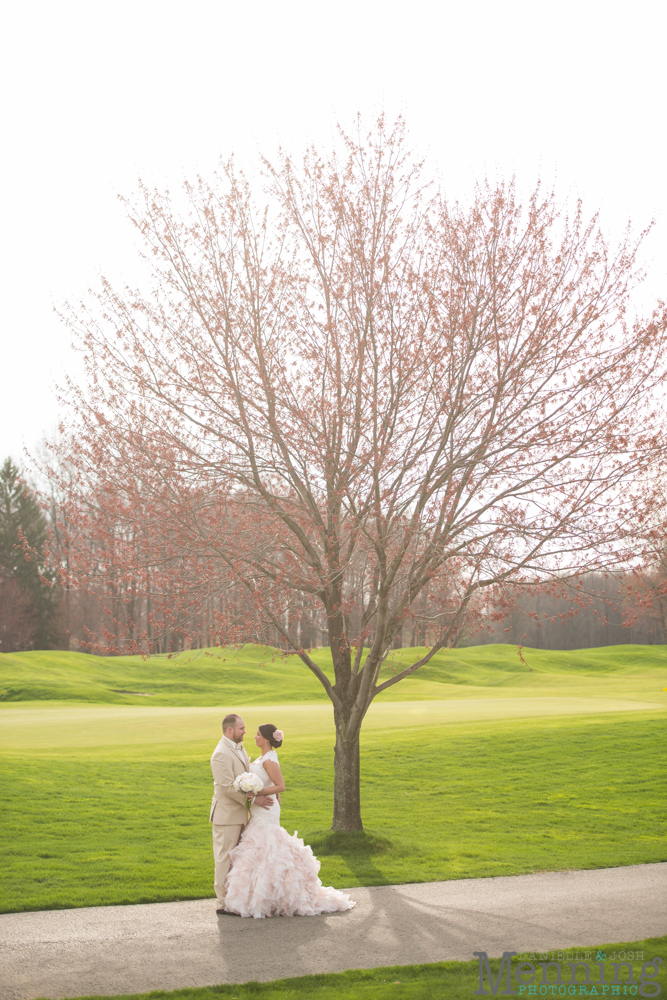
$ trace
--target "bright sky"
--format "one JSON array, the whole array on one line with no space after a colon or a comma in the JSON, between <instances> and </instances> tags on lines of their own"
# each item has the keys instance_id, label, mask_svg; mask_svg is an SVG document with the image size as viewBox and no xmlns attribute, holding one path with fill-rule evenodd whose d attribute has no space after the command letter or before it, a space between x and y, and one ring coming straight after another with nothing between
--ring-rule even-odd
<instances>
[{"instance_id":1,"label":"bright sky","mask_svg":"<svg viewBox=\"0 0 667 1000\"><path fill-rule=\"evenodd\" d=\"M53 386L81 366L52 306L84 297L100 272L133 281L137 274L134 237L115 195L132 193L138 176L175 187L185 173L211 172L218 158L235 152L241 163L253 164L258 150L271 154L278 142L297 153L309 139L329 145L336 121L349 125L358 110L369 120L380 111L405 114L415 149L428 154L451 197L465 197L475 177L516 174L521 185L532 185L539 175L553 182L562 198L581 195L589 212L599 209L612 235L630 218L639 230L653 218L658 222L646 245L646 302L667 294L666 78L664 59L667 6L658 2L462 0L342 0L325 4L292 0L236 2L225 0L78 2L40 2L5 5L0 60L3 97L1 325L0 461L8 454L21 461L24 444L32 451L58 422Z\"/></svg>"}]
</instances>

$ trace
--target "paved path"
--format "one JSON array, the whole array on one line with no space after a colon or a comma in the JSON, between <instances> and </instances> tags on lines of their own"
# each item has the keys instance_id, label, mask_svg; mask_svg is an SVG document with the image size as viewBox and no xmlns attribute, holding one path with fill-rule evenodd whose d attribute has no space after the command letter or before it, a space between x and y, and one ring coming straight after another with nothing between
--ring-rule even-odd
<instances>
[{"instance_id":1,"label":"paved path","mask_svg":"<svg viewBox=\"0 0 667 1000\"><path fill-rule=\"evenodd\" d=\"M37 997L60 998L96 994L114 994L279 978L353 968L452 960L470 960L475 949L497 957L504 951L542 951L642 939L667 933L667 863L616 868L368 888L350 890L358 905L352 912L328 916L258 920L215 916L213 900L10 914L0 916L0 1000L32 1000Z\"/></svg>"}]
</instances>

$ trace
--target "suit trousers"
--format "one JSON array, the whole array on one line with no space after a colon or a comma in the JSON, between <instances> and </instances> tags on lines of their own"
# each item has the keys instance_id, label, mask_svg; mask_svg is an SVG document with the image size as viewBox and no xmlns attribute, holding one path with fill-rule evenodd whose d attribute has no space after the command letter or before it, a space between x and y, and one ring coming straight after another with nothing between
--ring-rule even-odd
<instances>
[{"instance_id":1,"label":"suit trousers","mask_svg":"<svg viewBox=\"0 0 667 1000\"><path fill-rule=\"evenodd\" d=\"M215 867L214 885L217 901L220 907L224 906L225 894L225 884L231 864L230 859L230 852L239 842L244 824L232 825L227 825L212 823L213 848Z\"/></svg>"}]
</instances>

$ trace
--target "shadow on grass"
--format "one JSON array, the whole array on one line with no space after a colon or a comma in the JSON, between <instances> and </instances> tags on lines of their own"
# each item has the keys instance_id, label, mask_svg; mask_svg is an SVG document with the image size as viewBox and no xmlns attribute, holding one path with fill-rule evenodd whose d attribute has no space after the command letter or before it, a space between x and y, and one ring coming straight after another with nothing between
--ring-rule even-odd
<instances>
[{"instance_id":1,"label":"shadow on grass","mask_svg":"<svg viewBox=\"0 0 667 1000\"><path fill-rule=\"evenodd\" d=\"M360 884L389 885L393 882L383 874L374 862L374 857L383 856L395 858L405 853L403 845L370 831L359 831L347 832L326 830L318 830L303 838L311 847L317 858L336 857L341 859Z\"/></svg>"}]
</instances>

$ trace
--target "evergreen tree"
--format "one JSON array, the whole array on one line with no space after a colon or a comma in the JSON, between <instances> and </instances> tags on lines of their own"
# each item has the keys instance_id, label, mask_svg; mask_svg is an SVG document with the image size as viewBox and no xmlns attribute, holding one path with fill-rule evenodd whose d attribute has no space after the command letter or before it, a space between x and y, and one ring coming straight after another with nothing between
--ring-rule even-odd
<instances>
[{"instance_id":1,"label":"evergreen tree","mask_svg":"<svg viewBox=\"0 0 667 1000\"><path fill-rule=\"evenodd\" d=\"M19 585L21 591L30 601L32 615L35 625L32 647L40 649L53 647L56 637L56 619L59 596L53 586L54 572L44 566L42 554L48 531L47 521L36 499L26 487L18 467L8 457L0 471L0 577L5 581L13 581ZM27 560L20 538L22 534L31 550Z\"/></svg>"}]
</instances>

